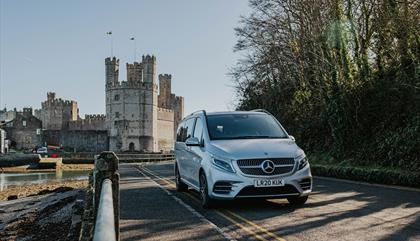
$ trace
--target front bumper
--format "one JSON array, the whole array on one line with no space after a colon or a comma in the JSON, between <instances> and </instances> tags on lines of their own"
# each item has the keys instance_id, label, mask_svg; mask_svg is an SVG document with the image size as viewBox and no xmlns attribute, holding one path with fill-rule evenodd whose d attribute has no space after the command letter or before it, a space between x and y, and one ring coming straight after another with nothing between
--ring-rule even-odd
<instances>
[{"instance_id":1,"label":"front bumper","mask_svg":"<svg viewBox=\"0 0 420 241\"><path fill-rule=\"evenodd\" d=\"M263 198L267 199L282 198L286 198L292 196L308 196L312 190L312 177L309 164L302 169L285 176L251 176L245 175L239 171L235 173L230 173L222 171L216 168L210 168L208 177L209 189L209 196L212 198L222 200L228 200L246 198ZM278 187L254 187L254 181L257 179L279 179L279 178L284 180L284 186Z\"/></svg>"}]
</instances>

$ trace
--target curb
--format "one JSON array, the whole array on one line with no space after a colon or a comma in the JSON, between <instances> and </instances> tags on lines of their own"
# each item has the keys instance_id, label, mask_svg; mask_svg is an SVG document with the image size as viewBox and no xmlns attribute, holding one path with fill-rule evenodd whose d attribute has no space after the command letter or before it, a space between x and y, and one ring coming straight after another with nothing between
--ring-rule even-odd
<instances>
[{"instance_id":1,"label":"curb","mask_svg":"<svg viewBox=\"0 0 420 241\"><path fill-rule=\"evenodd\" d=\"M394 185L389 185L373 183L366 182L360 181L356 181L352 180L344 179L329 177L319 176L315 175L314 177L317 179L333 181L343 182L347 183L363 185L375 187L379 187L393 189L402 190L407 191L420 192L420 189L411 187L407 187Z\"/></svg>"}]
</instances>

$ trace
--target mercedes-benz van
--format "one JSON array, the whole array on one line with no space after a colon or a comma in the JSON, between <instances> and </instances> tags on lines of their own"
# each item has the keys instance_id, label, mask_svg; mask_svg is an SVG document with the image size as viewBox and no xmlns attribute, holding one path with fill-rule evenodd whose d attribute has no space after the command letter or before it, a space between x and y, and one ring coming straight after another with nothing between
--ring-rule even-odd
<instances>
[{"instance_id":1,"label":"mercedes-benz van","mask_svg":"<svg viewBox=\"0 0 420 241\"><path fill-rule=\"evenodd\" d=\"M312 177L308 160L303 150L296 145L294 137L289 135L276 118L265 110L255 110L251 111L239 111L207 113L203 111L194 112L182 120L177 130L175 149L175 166L174 170L177 190L182 191L190 187L200 192L201 204L205 207L209 207L215 199L221 200L249 198L263 198L267 199L286 198L293 205L303 205L307 200L312 188Z\"/></svg>"}]
</instances>

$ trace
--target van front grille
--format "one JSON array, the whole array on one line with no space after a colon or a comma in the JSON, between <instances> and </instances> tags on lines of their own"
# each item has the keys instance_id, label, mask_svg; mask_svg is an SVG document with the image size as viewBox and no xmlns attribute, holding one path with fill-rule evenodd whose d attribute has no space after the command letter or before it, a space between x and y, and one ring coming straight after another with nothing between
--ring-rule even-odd
<instances>
[{"instance_id":1,"label":"van front grille","mask_svg":"<svg viewBox=\"0 0 420 241\"><path fill-rule=\"evenodd\" d=\"M249 175L264 176L269 176L285 174L290 173L292 172L294 168L295 162L293 158L272 158L270 159L253 159L237 160L237 164L240 169L242 173ZM274 164L274 171L270 173L268 173L264 172L262 165L265 160L269 160L273 162Z\"/></svg>"}]
</instances>

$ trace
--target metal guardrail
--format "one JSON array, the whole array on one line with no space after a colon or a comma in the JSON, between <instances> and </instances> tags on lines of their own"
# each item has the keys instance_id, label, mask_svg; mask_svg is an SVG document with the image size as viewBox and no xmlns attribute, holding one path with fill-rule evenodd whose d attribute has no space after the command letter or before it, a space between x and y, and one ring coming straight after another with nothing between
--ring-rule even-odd
<instances>
[{"instance_id":1,"label":"metal guardrail","mask_svg":"<svg viewBox=\"0 0 420 241\"><path fill-rule=\"evenodd\" d=\"M95 223L94 228L93 241L119 241L119 180L118 166L119 160L115 153L111 152L102 152L101 154L95 157L95 166L93 172L94 199L93 202Z\"/></svg>"},{"instance_id":2,"label":"metal guardrail","mask_svg":"<svg viewBox=\"0 0 420 241\"><path fill-rule=\"evenodd\" d=\"M112 181L106 178L102 183L102 185L100 197L97 214L94 232L93 241L116 241L117 239L114 224L115 224L114 217L113 197L112 192Z\"/></svg>"}]
</instances>

